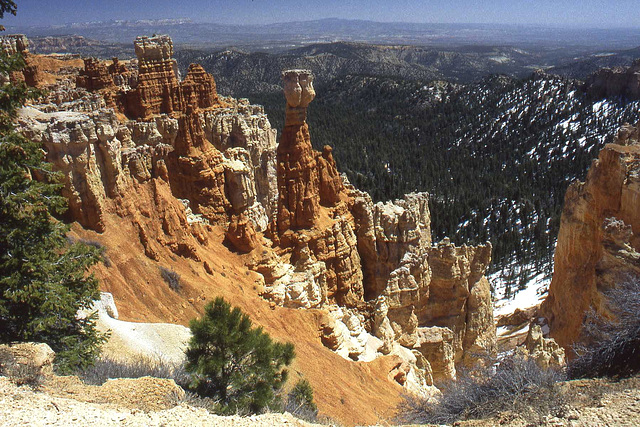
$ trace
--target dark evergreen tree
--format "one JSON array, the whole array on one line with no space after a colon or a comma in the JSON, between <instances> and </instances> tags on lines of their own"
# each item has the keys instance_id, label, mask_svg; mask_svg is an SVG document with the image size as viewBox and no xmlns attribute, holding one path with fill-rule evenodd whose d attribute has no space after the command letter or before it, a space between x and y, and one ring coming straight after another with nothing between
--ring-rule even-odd
<instances>
[{"instance_id":1,"label":"dark evergreen tree","mask_svg":"<svg viewBox=\"0 0 640 427\"><path fill-rule=\"evenodd\" d=\"M91 275L87 275L87 269L100 259L100 250L83 244L70 244L66 238L68 226L53 218L51 214L61 214L66 208L66 200L60 194L59 175L52 172L50 165L46 163L41 146L28 140L13 129L18 108L28 99L37 96L38 92L21 83L5 83L0 86L0 342L32 341L48 343L56 353L56 365L63 371L90 364L95 357L104 336L96 330L93 316L77 316L79 310L88 309L99 295L97 280ZM11 57L0 53L0 74L5 76L24 67L24 61L19 55ZM0 18L6 11L15 14L15 3L2 1L0 5Z\"/></svg>"},{"instance_id":2,"label":"dark evergreen tree","mask_svg":"<svg viewBox=\"0 0 640 427\"><path fill-rule=\"evenodd\" d=\"M190 327L193 335L186 351L187 362L186 368L193 376L192 386L199 394L219 400L223 413L249 412L258 413L267 408L272 408L280 405L276 391L285 383L287 375L286 366L290 364L294 356L294 348L292 344L275 342L259 327L254 328L248 316L219 297L205 307L205 313L202 318L191 320Z\"/></svg>"},{"instance_id":3,"label":"dark evergreen tree","mask_svg":"<svg viewBox=\"0 0 640 427\"><path fill-rule=\"evenodd\" d=\"M15 17L17 9L17 6L15 2L11 0L0 0L0 19L3 18L5 13L13 14ZM4 26L0 25L0 31L4 31L5 30Z\"/></svg>"},{"instance_id":4,"label":"dark evergreen tree","mask_svg":"<svg viewBox=\"0 0 640 427\"><path fill-rule=\"evenodd\" d=\"M297 417L311 421L315 421L317 417L318 411L317 406L314 401L313 394L313 390L310 384L305 378L297 382L293 388L288 394L286 409L286 411L296 415Z\"/></svg>"}]
</instances>

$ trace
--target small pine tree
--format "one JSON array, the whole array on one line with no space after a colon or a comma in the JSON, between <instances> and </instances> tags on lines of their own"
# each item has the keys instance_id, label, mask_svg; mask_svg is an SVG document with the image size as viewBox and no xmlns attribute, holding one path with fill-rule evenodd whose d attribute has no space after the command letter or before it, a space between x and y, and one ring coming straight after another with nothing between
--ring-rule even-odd
<instances>
[{"instance_id":1,"label":"small pine tree","mask_svg":"<svg viewBox=\"0 0 640 427\"><path fill-rule=\"evenodd\" d=\"M297 382L293 388L288 394L287 398L286 411L291 413L298 417L312 422L317 420L318 410L313 397L313 390L310 384L305 378Z\"/></svg>"},{"instance_id":2,"label":"small pine tree","mask_svg":"<svg viewBox=\"0 0 640 427\"><path fill-rule=\"evenodd\" d=\"M200 319L193 319L190 324L192 335L186 354L187 359L186 370L192 374L192 386L199 394L219 400L220 405L223 413L251 412L258 413L267 408L272 408L280 404L276 392L285 383L287 376L286 366L290 364L294 356L294 348L292 344L275 342L259 327L253 328L248 316L237 307L233 308L221 298L217 298L205 307L205 315Z\"/></svg>"},{"instance_id":3,"label":"small pine tree","mask_svg":"<svg viewBox=\"0 0 640 427\"><path fill-rule=\"evenodd\" d=\"M88 309L99 296L97 280L86 275L87 269L100 260L100 250L80 243L69 245L66 236L69 227L54 219L51 214L61 214L66 208L66 200L60 194L59 174L53 173L49 164L45 163L41 146L28 140L14 130L14 122L18 109L29 99L40 94L22 83L4 83L0 87L0 343L34 341L47 343L56 353L56 365L63 371L90 364L97 354L100 343L106 338L95 329L95 316L77 317L78 310ZM24 67L24 60L20 55L10 56L0 52L0 74L5 76ZM14 2L0 1L0 18L6 11L15 14Z\"/></svg>"}]
</instances>

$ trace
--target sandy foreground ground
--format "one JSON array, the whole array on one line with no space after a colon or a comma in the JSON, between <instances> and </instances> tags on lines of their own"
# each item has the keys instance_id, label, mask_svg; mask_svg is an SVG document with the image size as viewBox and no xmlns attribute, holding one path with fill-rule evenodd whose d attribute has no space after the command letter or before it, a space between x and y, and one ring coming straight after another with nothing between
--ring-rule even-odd
<instances>
[{"instance_id":1,"label":"sandy foreground ground","mask_svg":"<svg viewBox=\"0 0 640 427\"><path fill-rule=\"evenodd\" d=\"M5 377L0 377L0 425L7 427L12 426L220 426L224 427L261 426L311 426L311 424L301 421L288 414L266 414L258 416L244 417L236 416L224 417L211 414L202 408L196 408L184 403L167 409L148 411L107 403L94 403L52 395L45 391L35 391L28 386L17 386Z\"/></svg>"},{"instance_id":2,"label":"sandy foreground ground","mask_svg":"<svg viewBox=\"0 0 640 427\"><path fill-rule=\"evenodd\" d=\"M36 389L29 386L18 386L6 377L0 377L0 426L203 426L239 427L244 426L297 426L303 427L319 426L298 419L287 413L275 413L249 417L233 416L225 417L211 414L206 409L183 402L184 393L170 380L151 378L109 380L101 386L86 385L76 377L64 377L52 376ZM516 426L572 426L604 426L611 427L640 425L640 376L619 382L602 380L588 380L570 381L562 384L557 397L566 403L560 414L552 415L542 415L535 423L517 413L505 412L488 419L463 421L453 424L461 427Z\"/></svg>"}]
</instances>

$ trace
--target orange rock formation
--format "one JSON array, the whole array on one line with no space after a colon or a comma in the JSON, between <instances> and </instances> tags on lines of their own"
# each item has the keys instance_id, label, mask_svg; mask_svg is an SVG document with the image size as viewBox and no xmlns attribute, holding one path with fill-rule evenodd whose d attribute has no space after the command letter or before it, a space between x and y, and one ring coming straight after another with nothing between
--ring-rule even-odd
<instances>
[{"instance_id":1,"label":"orange rock formation","mask_svg":"<svg viewBox=\"0 0 640 427\"><path fill-rule=\"evenodd\" d=\"M78 76L76 80L76 85L91 91L110 88L115 89L115 86L113 81L112 74L106 64L95 58L86 58L84 61L84 69ZM118 69L119 72L127 71Z\"/></svg>"},{"instance_id":2,"label":"orange rock formation","mask_svg":"<svg viewBox=\"0 0 640 427\"><path fill-rule=\"evenodd\" d=\"M613 143L605 146L601 151L598 159L593 162L585 182L575 182L568 188L565 198L554 262L554 272L547 299L542 303L541 312L549 321L551 336L570 353L571 345L579 339L585 314L591 308L600 314L607 315L609 309L601 291L614 287L620 282L640 275L640 213L638 209L640 197L640 128L627 125L622 127Z\"/></svg>"},{"instance_id":3,"label":"orange rock formation","mask_svg":"<svg viewBox=\"0 0 640 427\"><path fill-rule=\"evenodd\" d=\"M153 37L138 37L135 42L135 51L138 59L139 75L136 89L126 92L125 114L132 118L148 119L155 115L163 113L170 114L174 112L188 113L198 108L208 108L217 104L218 98L214 79L199 65L192 64L184 81L179 81L177 64L173 57L173 44L169 36L155 36Z\"/></svg>"},{"instance_id":4,"label":"orange rock formation","mask_svg":"<svg viewBox=\"0 0 640 427\"><path fill-rule=\"evenodd\" d=\"M278 232L282 234L289 229L308 228L312 226L319 213L319 178L317 165L311 144L306 116L308 104L314 99L313 76L309 70L293 70L283 73L286 102L286 110L285 125L277 151L278 207Z\"/></svg>"},{"instance_id":5,"label":"orange rock formation","mask_svg":"<svg viewBox=\"0 0 640 427\"><path fill-rule=\"evenodd\" d=\"M424 365L449 366L434 369L434 380L444 380L455 376L455 364L473 365L480 353L492 353L495 349L495 334L489 285L484 275L491 253L490 246L456 248L446 242L431 248L430 221L427 195L408 195L404 200L383 204L373 204L369 196L343 184L328 146L320 154L312 149L306 120L307 106L315 96L312 73L306 70L291 70L283 72L286 107L285 127L277 153L279 190L276 243L290 255L291 265L268 258L254 264L254 269L265 275L268 298L287 306L315 307L334 304L348 309L339 312L337 321L349 323L353 335L362 328L379 338L377 352L393 352L397 343L427 356ZM354 348L348 349L348 338L341 338L340 325L328 320L323 339L339 352L344 348L351 358L370 357ZM314 272L306 279L299 276L302 271ZM435 326L445 332L435 334L429 331ZM367 320L353 320L361 315ZM433 353L433 346L442 349Z\"/></svg>"},{"instance_id":6,"label":"orange rock formation","mask_svg":"<svg viewBox=\"0 0 640 427\"><path fill-rule=\"evenodd\" d=\"M294 70L283 73L287 104L285 128L276 150L275 135L261 107L216 95L214 79L199 66L193 64L182 82L178 77L169 37L137 38L138 75L114 60L110 67L88 60L81 81L88 90L60 83L46 102L58 106L58 111L36 105L23 109L20 120L24 134L44 145L49 160L64 177L64 194L69 200L69 219L78 222L74 233L103 243L113 267L100 266L97 271L105 291L112 292L124 320L189 322L213 296L221 295L242 308L277 338L294 341L298 357L294 368L311 381L321 411L348 423L377 423L376 411L391 416L403 384L406 390L430 390L431 384L451 379L459 366L475 364L477 353L494 353L495 341L490 292L484 273L490 258L490 246L456 247L447 241L432 244L427 194L412 194L393 202L373 203L370 196L357 190L339 175L329 146L317 153L311 146L305 111L315 95L310 71ZM159 274L160 265L178 271L184 283L180 294L167 288Z\"/></svg>"},{"instance_id":7,"label":"orange rock formation","mask_svg":"<svg viewBox=\"0 0 640 427\"><path fill-rule=\"evenodd\" d=\"M35 87L40 86L43 82L43 77L37 63L31 60L33 57L28 50L29 44L27 37L23 34L14 34L0 37L0 47L6 54L11 55L21 54L25 61L25 68L20 72L12 72L10 77L11 81L22 80L29 86Z\"/></svg>"}]
</instances>

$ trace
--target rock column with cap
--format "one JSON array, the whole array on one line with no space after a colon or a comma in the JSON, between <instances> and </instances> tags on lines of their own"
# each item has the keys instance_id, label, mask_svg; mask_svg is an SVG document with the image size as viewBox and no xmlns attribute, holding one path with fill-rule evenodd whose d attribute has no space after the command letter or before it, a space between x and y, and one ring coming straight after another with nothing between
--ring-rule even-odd
<instances>
[{"instance_id":1,"label":"rock column with cap","mask_svg":"<svg viewBox=\"0 0 640 427\"><path fill-rule=\"evenodd\" d=\"M287 104L286 109L285 125L277 151L277 178L279 194L277 224L279 233L283 234L286 230L311 227L319 212L320 200L320 189L319 176L316 159L311 145L308 125L306 121L307 107L316 95L313 86L313 74L308 70L289 70L283 72L284 90Z\"/></svg>"}]
</instances>

